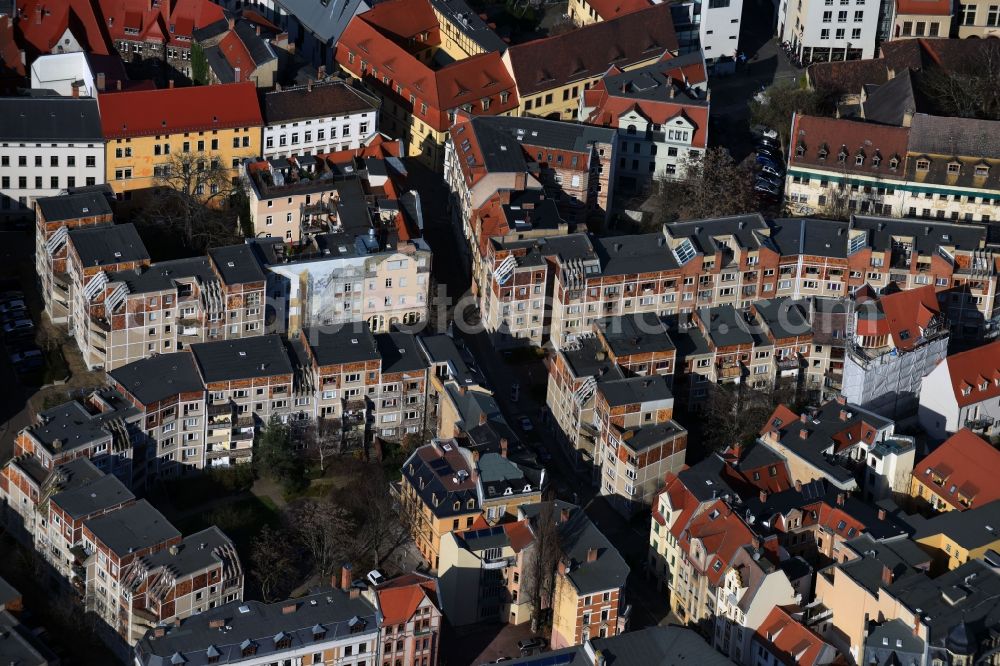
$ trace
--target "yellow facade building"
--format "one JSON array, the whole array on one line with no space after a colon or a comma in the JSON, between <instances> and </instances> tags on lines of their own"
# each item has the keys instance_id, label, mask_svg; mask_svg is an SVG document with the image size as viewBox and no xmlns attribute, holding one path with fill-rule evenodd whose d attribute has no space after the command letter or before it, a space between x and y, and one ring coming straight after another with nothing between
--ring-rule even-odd
<instances>
[{"instance_id":1,"label":"yellow facade building","mask_svg":"<svg viewBox=\"0 0 1000 666\"><path fill-rule=\"evenodd\" d=\"M106 178L119 200L128 200L134 192L156 187L171 168L188 162L195 169L203 162L206 168L216 162L230 171L230 183L237 184L242 160L259 156L261 151L262 117L254 83L245 83L109 93L99 94L102 129L106 142ZM223 190L223 183L194 193L208 197Z\"/></svg>"}]
</instances>

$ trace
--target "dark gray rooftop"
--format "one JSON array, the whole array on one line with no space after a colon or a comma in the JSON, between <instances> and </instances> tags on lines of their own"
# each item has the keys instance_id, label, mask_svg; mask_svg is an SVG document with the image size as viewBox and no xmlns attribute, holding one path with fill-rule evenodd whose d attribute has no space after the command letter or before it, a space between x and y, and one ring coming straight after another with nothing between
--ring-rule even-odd
<instances>
[{"instance_id":1,"label":"dark gray rooftop","mask_svg":"<svg viewBox=\"0 0 1000 666\"><path fill-rule=\"evenodd\" d=\"M592 377L603 377L608 380L625 378L615 362L609 359L596 337L586 337L578 340L576 345L571 347L566 346L560 351L566 359L577 378Z\"/></svg>"},{"instance_id":2,"label":"dark gray rooftop","mask_svg":"<svg viewBox=\"0 0 1000 666\"><path fill-rule=\"evenodd\" d=\"M552 505L554 518L559 521L561 511L566 508L569 512L568 521L558 523L563 558L570 562L567 576L580 596L624 587L630 569L617 550L580 507L558 500L520 506L520 511L534 523L542 513L546 505ZM597 559L590 562L587 557L589 548L597 548Z\"/></svg>"},{"instance_id":3,"label":"dark gray rooftop","mask_svg":"<svg viewBox=\"0 0 1000 666\"><path fill-rule=\"evenodd\" d=\"M21 598L21 593L16 588L0 576L0 610L4 609L5 606Z\"/></svg>"},{"instance_id":4,"label":"dark gray rooftop","mask_svg":"<svg viewBox=\"0 0 1000 666\"><path fill-rule=\"evenodd\" d=\"M321 366L355 363L380 359L380 355L373 335L367 322L348 322L341 326L326 326L304 330L303 334L317 362Z\"/></svg>"},{"instance_id":5,"label":"dark gray rooftop","mask_svg":"<svg viewBox=\"0 0 1000 666\"><path fill-rule=\"evenodd\" d=\"M84 474L71 473L67 484L60 486L64 489L52 496L52 502L73 518L77 520L104 510L135 499L133 494L115 475L102 473L87 461L92 471L98 473L97 477L84 476ZM75 472L77 460L59 467L60 471Z\"/></svg>"},{"instance_id":6,"label":"dark gray rooftop","mask_svg":"<svg viewBox=\"0 0 1000 666\"><path fill-rule=\"evenodd\" d=\"M632 435L623 441L624 445L637 452L641 452L675 438L687 430L675 421L671 420L660 424L647 425L631 430Z\"/></svg>"},{"instance_id":7,"label":"dark gray rooftop","mask_svg":"<svg viewBox=\"0 0 1000 666\"><path fill-rule=\"evenodd\" d=\"M306 647L315 643L317 635L321 633L326 641L343 640L354 634L361 640L369 640L378 629L375 609L363 596L351 599L347 593L339 589L331 589L295 599L268 604L257 601L233 602L187 618L168 628L164 636L156 638L151 630L136 645L136 662L142 666L174 666L177 662L171 659L179 653L187 666L203 666L210 663L209 651L218 652L218 663L228 664L242 661L242 644L248 640L257 646L256 657L263 659L272 654L278 659L275 637L282 633L291 638L293 650L306 651ZM214 620L223 620L224 631L210 626ZM283 611L290 606L296 607L293 613Z\"/></svg>"},{"instance_id":8,"label":"dark gray rooftop","mask_svg":"<svg viewBox=\"0 0 1000 666\"><path fill-rule=\"evenodd\" d=\"M487 52L505 51L508 45L503 39L499 37L473 9L462 0L430 0L430 4L443 15L467 37Z\"/></svg>"},{"instance_id":9,"label":"dark gray rooftop","mask_svg":"<svg viewBox=\"0 0 1000 666\"><path fill-rule=\"evenodd\" d=\"M754 301L753 306L771 334L778 340L805 335L813 330L808 320L809 312L809 302L804 300L795 300L788 298Z\"/></svg>"},{"instance_id":10,"label":"dark gray rooftop","mask_svg":"<svg viewBox=\"0 0 1000 666\"><path fill-rule=\"evenodd\" d=\"M668 72L704 62L701 49L696 49L688 53L616 74L606 75L603 80L607 90L616 97L646 101L665 102L693 105L707 105L708 101L704 90L686 89L682 80L678 79L668 84Z\"/></svg>"},{"instance_id":11,"label":"dark gray rooftop","mask_svg":"<svg viewBox=\"0 0 1000 666\"><path fill-rule=\"evenodd\" d=\"M0 117L5 120L0 125L0 140L21 141L78 142L100 145L104 143L97 100L93 98L53 97L2 97L0 101Z\"/></svg>"},{"instance_id":12,"label":"dark gray rooftop","mask_svg":"<svg viewBox=\"0 0 1000 666\"><path fill-rule=\"evenodd\" d=\"M697 250L707 255L713 255L725 246L715 239L730 236L735 238L739 246L745 248L756 249L767 242L767 237L760 233L770 227L760 213L749 214L671 223L667 225L668 232L675 238L690 238Z\"/></svg>"},{"instance_id":13,"label":"dark gray rooftop","mask_svg":"<svg viewBox=\"0 0 1000 666\"><path fill-rule=\"evenodd\" d=\"M220 562L222 558L216 553L216 549L232 545L231 540L215 525L186 537L177 545L177 554L171 554L170 549L162 549L143 557L144 562L151 568L161 566L169 568L175 576L180 576L194 574L209 568Z\"/></svg>"},{"instance_id":14,"label":"dark gray rooftop","mask_svg":"<svg viewBox=\"0 0 1000 666\"><path fill-rule=\"evenodd\" d=\"M8 611L2 610L0 614L0 660L6 664L15 664L19 666L45 666L58 663L58 658L24 625Z\"/></svg>"},{"instance_id":15,"label":"dark gray rooftop","mask_svg":"<svg viewBox=\"0 0 1000 666\"><path fill-rule=\"evenodd\" d=\"M293 371L290 359L282 340L278 335L266 335L233 340L192 344L190 348L195 357L199 370L205 383L282 375L291 375Z\"/></svg>"},{"instance_id":16,"label":"dark gray rooftop","mask_svg":"<svg viewBox=\"0 0 1000 666\"><path fill-rule=\"evenodd\" d=\"M413 372L422 371L427 368L428 364L416 342L416 338L413 334L394 331L393 332L377 334L375 340L377 349L382 361L382 373L388 373Z\"/></svg>"},{"instance_id":17,"label":"dark gray rooftop","mask_svg":"<svg viewBox=\"0 0 1000 666\"><path fill-rule=\"evenodd\" d=\"M480 374L469 367L452 338L444 334L439 334L417 338L425 353L430 362L435 364L446 363L452 377L460 386L480 384L484 381Z\"/></svg>"},{"instance_id":18,"label":"dark gray rooftop","mask_svg":"<svg viewBox=\"0 0 1000 666\"><path fill-rule=\"evenodd\" d=\"M837 565L842 571L874 594L883 584L883 567L889 568L895 580L915 575L923 576L920 572L926 570L931 560L930 556L906 536L883 540L877 540L866 534L844 543L858 554L859 558Z\"/></svg>"},{"instance_id":19,"label":"dark gray rooftop","mask_svg":"<svg viewBox=\"0 0 1000 666\"><path fill-rule=\"evenodd\" d=\"M864 120L899 127L903 125L906 112L913 113L916 109L916 101L909 68L904 68L886 83L875 86L868 94L863 104Z\"/></svg>"},{"instance_id":20,"label":"dark gray rooftop","mask_svg":"<svg viewBox=\"0 0 1000 666\"><path fill-rule=\"evenodd\" d=\"M337 42L353 16L371 8L371 4L365 0L330 0L325 3L312 0L276 0L276 4L281 7L289 14L295 16L299 23L316 36L320 41L331 45Z\"/></svg>"},{"instance_id":21,"label":"dark gray rooftop","mask_svg":"<svg viewBox=\"0 0 1000 666\"><path fill-rule=\"evenodd\" d=\"M140 500L135 503L99 517L85 521L85 526L94 534L97 539L119 556L124 556L136 550L157 546L182 535L161 513L145 500Z\"/></svg>"},{"instance_id":22,"label":"dark gray rooftop","mask_svg":"<svg viewBox=\"0 0 1000 666\"><path fill-rule=\"evenodd\" d=\"M487 171L524 171L529 162L534 160L536 156L526 157L524 151L529 150L524 146L536 146L575 152L589 152L594 143L613 143L616 130L583 124L529 117L487 116L476 116L470 121L484 158ZM459 143L462 137L458 136L454 140ZM585 168L586 164L580 164L578 168Z\"/></svg>"},{"instance_id":23,"label":"dark gray rooftop","mask_svg":"<svg viewBox=\"0 0 1000 666\"><path fill-rule=\"evenodd\" d=\"M234 29L237 35L248 51L255 65L258 67L273 60L277 59L277 55L268 43L267 40L257 33L256 26L249 21L242 19L238 19L235 23Z\"/></svg>"},{"instance_id":24,"label":"dark gray rooftop","mask_svg":"<svg viewBox=\"0 0 1000 666\"><path fill-rule=\"evenodd\" d=\"M600 260L603 274L612 275L643 273L651 273L679 268L679 265L672 251L666 247L662 233L650 233L621 236L594 238L594 249Z\"/></svg>"},{"instance_id":25,"label":"dark gray rooftop","mask_svg":"<svg viewBox=\"0 0 1000 666\"><path fill-rule=\"evenodd\" d=\"M77 219L85 217L108 215L112 214L110 204L104 193L96 191L88 191L41 198L35 201L47 222L53 222Z\"/></svg>"},{"instance_id":26,"label":"dark gray rooftop","mask_svg":"<svg viewBox=\"0 0 1000 666\"><path fill-rule=\"evenodd\" d=\"M609 666L676 666L680 664L698 664L702 666L732 666L732 663L692 630L675 626L657 626L621 634L607 638L598 638L591 641L592 649L601 653ZM576 645L568 648L515 659L507 663L513 666L593 666L594 660L585 645Z\"/></svg>"},{"instance_id":27,"label":"dark gray rooftop","mask_svg":"<svg viewBox=\"0 0 1000 666\"><path fill-rule=\"evenodd\" d=\"M654 313L644 313L599 319L595 324L606 340L613 354L618 358L630 355L673 351L675 347L665 325Z\"/></svg>"},{"instance_id":28,"label":"dark gray rooftop","mask_svg":"<svg viewBox=\"0 0 1000 666\"><path fill-rule=\"evenodd\" d=\"M673 396L667 378L661 375L655 375L629 377L620 379L599 380L597 384L599 390L611 407L661 401L673 400Z\"/></svg>"},{"instance_id":29,"label":"dark gray rooftop","mask_svg":"<svg viewBox=\"0 0 1000 666\"><path fill-rule=\"evenodd\" d=\"M848 222L810 218L800 219L775 219L771 237L782 255L788 256L800 254L833 258L847 258Z\"/></svg>"},{"instance_id":30,"label":"dark gray rooftop","mask_svg":"<svg viewBox=\"0 0 1000 666\"><path fill-rule=\"evenodd\" d=\"M969 118L934 116L920 113L913 116L909 134L908 149L911 153L968 157L977 157L994 160L1000 152L998 141L1000 134L1000 121Z\"/></svg>"},{"instance_id":31,"label":"dark gray rooftop","mask_svg":"<svg viewBox=\"0 0 1000 666\"><path fill-rule=\"evenodd\" d=\"M107 412L93 414L79 402L74 400L38 413L38 423L28 426L30 434L51 452L57 439L59 451L68 451L106 438L111 440L111 433L106 426L108 422L119 418L128 420L139 416L140 412L115 391L109 389L105 389L100 392L101 397L112 406Z\"/></svg>"},{"instance_id":32,"label":"dark gray rooftop","mask_svg":"<svg viewBox=\"0 0 1000 666\"><path fill-rule=\"evenodd\" d=\"M102 266L135 261L149 260L150 257L134 225L130 223L125 224L105 225L73 229L69 231L69 237L84 267Z\"/></svg>"},{"instance_id":33,"label":"dark gray rooftop","mask_svg":"<svg viewBox=\"0 0 1000 666\"><path fill-rule=\"evenodd\" d=\"M217 277L208 259L204 257L186 258L159 262L133 270L119 271L108 274L111 282L120 281L127 283L130 293L148 293L167 290L172 290L176 288L178 279L198 278L202 283L212 281L217 283Z\"/></svg>"},{"instance_id":34,"label":"dark gray rooftop","mask_svg":"<svg viewBox=\"0 0 1000 666\"><path fill-rule=\"evenodd\" d=\"M987 236L987 227L970 224L955 224L937 220L914 220L859 216L852 216L851 229L865 229L868 233L868 242L875 250L879 251L891 249L893 237L912 238L915 250L922 254L934 254L941 245L967 251L978 249L985 243Z\"/></svg>"},{"instance_id":35,"label":"dark gray rooftop","mask_svg":"<svg viewBox=\"0 0 1000 666\"><path fill-rule=\"evenodd\" d=\"M263 99L262 109L266 125L273 125L307 118L342 116L364 112L376 112L379 106L378 100L356 89L350 84L338 79L317 83L310 86L299 86L266 93Z\"/></svg>"},{"instance_id":36,"label":"dark gray rooftop","mask_svg":"<svg viewBox=\"0 0 1000 666\"><path fill-rule=\"evenodd\" d=\"M122 389L129 392L140 402L147 405L184 393L204 391L204 385L193 355L187 351L151 356L120 367L108 372L108 375L121 385Z\"/></svg>"},{"instance_id":37,"label":"dark gray rooftop","mask_svg":"<svg viewBox=\"0 0 1000 666\"><path fill-rule=\"evenodd\" d=\"M265 281L265 275L251 249L247 244L218 247L210 249L209 254L224 282L230 285Z\"/></svg>"},{"instance_id":38,"label":"dark gray rooftop","mask_svg":"<svg viewBox=\"0 0 1000 666\"><path fill-rule=\"evenodd\" d=\"M707 332L707 336L717 348L738 345L753 344L757 341L751 326L746 322L742 314L729 304L708 308L702 308L697 311L698 316Z\"/></svg>"},{"instance_id":39,"label":"dark gray rooftop","mask_svg":"<svg viewBox=\"0 0 1000 666\"><path fill-rule=\"evenodd\" d=\"M916 533L912 536L915 540L939 534L944 534L964 549L971 550L983 547L998 539L996 530L1000 527L1000 499L984 505L963 511L948 511L916 523Z\"/></svg>"}]
</instances>

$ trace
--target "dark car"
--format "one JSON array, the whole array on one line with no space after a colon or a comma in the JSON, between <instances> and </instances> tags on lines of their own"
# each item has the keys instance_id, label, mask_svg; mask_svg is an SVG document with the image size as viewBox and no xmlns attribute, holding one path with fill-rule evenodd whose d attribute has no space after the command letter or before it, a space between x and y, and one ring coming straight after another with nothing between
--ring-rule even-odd
<instances>
[{"instance_id":1,"label":"dark car","mask_svg":"<svg viewBox=\"0 0 1000 666\"><path fill-rule=\"evenodd\" d=\"M755 193L772 197L778 197L780 194L780 189L764 181L758 180L754 188Z\"/></svg>"},{"instance_id":2,"label":"dark car","mask_svg":"<svg viewBox=\"0 0 1000 666\"><path fill-rule=\"evenodd\" d=\"M778 148L769 146L760 145L756 147L756 153L759 155L765 155L779 163L783 160L783 156Z\"/></svg>"},{"instance_id":3,"label":"dark car","mask_svg":"<svg viewBox=\"0 0 1000 666\"><path fill-rule=\"evenodd\" d=\"M545 646L545 641L539 637L534 637L526 639L518 641L517 646L523 656L530 651L541 648Z\"/></svg>"},{"instance_id":4,"label":"dark car","mask_svg":"<svg viewBox=\"0 0 1000 666\"><path fill-rule=\"evenodd\" d=\"M767 173L763 172L758 173L756 181L758 183L766 183L780 189L782 186L782 179Z\"/></svg>"},{"instance_id":5,"label":"dark car","mask_svg":"<svg viewBox=\"0 0 1000 666\"><path fill-rule=\"evenodd\" d=\"M780 163L773 158L765 154L758 154L755 161L758 165L770 167L772 169L777 170L781 169Z\"/></svg>"}]
</instances>

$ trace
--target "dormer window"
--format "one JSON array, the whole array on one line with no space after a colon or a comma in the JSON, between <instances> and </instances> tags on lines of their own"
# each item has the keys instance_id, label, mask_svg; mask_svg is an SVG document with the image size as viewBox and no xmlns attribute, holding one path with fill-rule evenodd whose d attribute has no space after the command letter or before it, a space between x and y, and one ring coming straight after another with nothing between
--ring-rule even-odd
<instances>
[{"instance_id":1,"label":"dormer window","mask_svg":"<svg viewBox=\"0 0 1000 666\"><path fill-rule=\"evenodd\" d=\"M490 105L490 98L486 97L488 98L482 98L481 100L482 110L485 111L489 109Z\"/></svg>"},{"instance_id":2,"label":"dormer window","mask_svg":"<svg viewBox=\"0 0 1000 666\"><path fill-rule=\"evenodd\" d=\"M967 396L971 394L971 386L964 386L962 390L962 394L963 396Z\"/></svg>"},{"instance_id":3,"label":"dormer window","mask_svg":"<svg viewBox=\"0 0 1000 666\"><path fill-rule=\"evenodd\" d=\"M467 509L472 510L475 508L475 500L470 498L467 502Z\"/></svg>"},{"instance_id":4,"label":"dormer window","mask_svg":"<svg viewBox=\"0 0 1000 666\"><path fill-rule=\"evenodd\" d=\"M929 159L918 159L916 162L916 170L919 172L925 172L929 171L930 163Z\"/></svg>"},{"instance_id":5,"label":"dormer window","mask_svg":"<svg viewBox=\"0 0 1000 666\"><path fill-rule=\"evenodd\" d=\"M873 156L872 161L872 166L877 168L880 164L882 159L879 153L877 153Z\"/></svg>"},{"instance_id":6,"label":"dormer window","mask_svg":"<svg viewBox=\"0 0 1000 666\"><path fill-rule=\"evenodd\" d=\"M855 166L863 166L865 159L865 155L863 151L859 151L855 157Z\"/></svg>"},{"instance_id":7,"label":"dormer window","mask_svg":"<svg viewBox=\"0 0 1000 666\"><path fill-rule=\"evenodd\" d=\"M506 104L508 102L509 96L509 92L507 91L502 91L500 94L500 100L502 104Z\"/></svg>"},{"instance_id":8,"label":"dormer window","mask_svg":"<svg viewBox=\"0 0 1000 666\"><path fill-rule=\"evenodd\" d=\"M819 148L818 154L819 160L825 160L827 157L829 152L826 144L824 144Z\"/></svg>"},{"instance_id":9,"label":"dormer window","mask_svg":"<svg viewBox=\"0 0 1000 666\"><path fill-rule=\"evenodd\" d=\"M961 164L957 162L950 162L947 166L947 171L948 175L959 175L961 171Z\"/></svg>"},{"instance_id":10,"label":"dormer window","mask_svg":"<svg viewBox=\"0 0 1000 666\"><path fill-rule=\"evenodd\" d=\"M895 171L898 167L899 163L899 159L897 156L893 156L889 162L889 169Z\"/></svg>"},{"instance_id":11,"label":"dormer window","mask_svg":"<svg viewBox=\"0 0 1000 666\"><path fill-rule=\"evenodd\" d=\"M977 165L974 172L976 177L987 177L989 172L989 166L985 165Z\"/></svg>"},{"instance_id":12,"label":"dormer window","mask_svg":"<svg viewBox=\"0 0 1000 666\"><path fill-rule=\"evenodd\" d=\"M842 146L838 154L838 163L845 163L848 153L846 146Z\"/></svg>"},{"instance_id":13,"label":"dormer window","mask_svg":"<svg viewBox=\"0 0 1000 666\"><path fill-rule=\"evenodd\" d=\"M984 380L984 381L980 383L979 388L982 391L986 391L988 386L988 382Z\"/></svg>"},{"instance_id":14,"label":"dormer window","mask_svg":"<svg viewBox=\"0 0 1000 666\"><path fill-rule=\"evenodd\" d=\"M459 501L455 501L453 505L453 509L456 511L459 511L461 507L461 503Z\"/></svg>"},{"instance_id":15,"label":"dormer window","mask_svg":"<svg viewBox=\"0 0 1000 666\"><path fill-rule=\"evenodd\" d=\"M806 147L804 143L800 141L796 147L796 156L800 157L804 155L806 150Z\"/></svg>"}]
</instances>

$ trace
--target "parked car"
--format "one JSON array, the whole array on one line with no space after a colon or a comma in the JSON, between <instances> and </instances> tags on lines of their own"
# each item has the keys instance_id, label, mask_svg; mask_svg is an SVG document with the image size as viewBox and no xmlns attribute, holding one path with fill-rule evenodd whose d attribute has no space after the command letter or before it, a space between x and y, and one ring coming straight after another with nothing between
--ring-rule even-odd
<instances>
[{"instance_id":1,"label":"parked car","mask_svg":"<svg viewBox=\"0 0 1000 666\"><path fill-rule=\"evenodd\" d=\"M17 319L3 325L4 334L8 335L25 334L30 333L34 331L34 323L29 319Z\"/></svg>"},{"instance_id":2,"label":"parked car","mask_svg":"<svg viewBox=\"0 0 1000 666\"><path fill-rule=\"evenodd\" d=\"M515 403L519 402L520 391L520 387L519 383L515 382L511 384L510 391L510 398L511 402Z\"/></svg>"},{"instance_id":3,"label":"parked car","mask_svg":"<svg viewBox=\"0 0 1000 666\"><path fill-rule=\"evenodd\" d=\"M758 155L766 155L780 164L784 160L779 148L765 145L758 145L755 150Z\"/></svg>"},{"instance_id":4,"label":"parked car","mask_svg":"<svg viewBox=\"0 0 1000 666\"><path fill-rule=\"evenodd\" d=\"M765 154L758 153L756 157L756 164L763 166L766 166L774 170L782 169L780 163L773 158Z\"/></svg>"},{"instance_id":5,"label":"parked car","mask_svg":"<svg viewBox=\"0 0 1000 666\"><path fill-rule=\"evenodd\" d=\"M530 432L534 429L531 420L526 416L521 417L519 422L522 430L525 432Z\"/></svg>"},{"instance_id":6,"label":"parked car","mask_svg":"<svg viewBox=\"0 0 1000 666\"><path fill-rule=\"evenodd\" d=\"M782 179L767 173L762 172L758 173L756 181L758 183L767 183L775 187L780 189L783 184Z\"/></svg>"},{"instance_id":7,"label":"parked car","mask_svg":"<svg viewBox=\"0 0 1000 666\"><path fill-rule=\"evenodd\" d=\"M31 359L42 359L42 353L40 349L36 348L30 348L13 353L9 356L10 362L15 365Z\"/></svg>"},{"instance_id":8,"label":"parked car","mask_svg":"<svg viewBox=\"0 0 1000 666\"><path fill-rule=\"evenodd\" d=\"M367 578L371 585L376 587L382 583L385 582L386 578L385 574L381 570L377 569L373 569L367 573Z\"/></svg>"},{"instance_id":9,"label":"parked car","mask_svg":"<svg viewBox=\"0 0 1000 666\"><path fill-rule=\"evenodd\" d=\"M780 143L776 137L762 136L757 140L757 146L768 146L780 150Z\"/></svg>"},{"instance_id":10,"label":"parked car","mask_svg":"<svg viewBox=\"0 0 1000 666\"><path fill-rule=\"evenodd\" d=\"M783 170L779 169L775 169L766 165L760 165L760 172L765 173L780 179L784 179L785 174Z\"/></svg>"},{"instance_id":11,"label":"parked car","mask_svg":"<svg viewBox=\"0 0 1000 666\"><path fill-rule=\"evenodd\" d=\"M9 290L4 292L0 293L0 303L5 303L9 302L13 300L24 300L24 292L17 290Z\"/></svg>"},{"instance_id":12,"label":"parked car","mask_svg":"<svg viewBox=\"0 0 1000 666\"><path fill-rule=\"evenodd\" d=\"M531 638L518 641L517 646L523 656L529 651L545 647L545 640L537 636Z\"/></svg>"},{"instance_id":13,"label":"parked car","mask_svg":"<svg viewBox=\"0 0 1000 666\"><path fill-rule=\"evenodd\" d=\"M758 180L754 187L754 191L759 194L763 194L775 197L780 196L780 189L765 181Z\"/></svg>"},{"instance_id":14,"label":"parked car","mask_svg":"<svg viewBox=\"0 0 1000 666\"><path fill-rule=\"evenodd\" d=\"M27 309L23 299L11 299L0 304L0 313L4 313L21 310L22 311Z\"/></svg>"}]
</instances>

